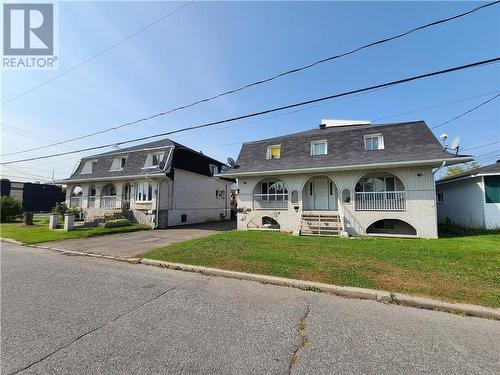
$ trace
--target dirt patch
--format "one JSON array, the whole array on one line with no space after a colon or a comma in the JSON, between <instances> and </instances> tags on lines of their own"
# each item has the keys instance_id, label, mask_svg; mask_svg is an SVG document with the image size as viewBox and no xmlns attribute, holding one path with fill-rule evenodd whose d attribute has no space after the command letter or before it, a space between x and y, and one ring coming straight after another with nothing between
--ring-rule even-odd
<instances>
[{"instance_id":1,"label":"dirt patch","mask_svg":"<svg viewBox=\"0 0 500 375\"><path fill-rule=\"evenodd\" d=\"M302 271L294 272L293 277L297 279L308 281L312 281L326 283L330 283L330 280L329 275L327 272L315 270L300 270Z\"/></svg>"}]
</instances>

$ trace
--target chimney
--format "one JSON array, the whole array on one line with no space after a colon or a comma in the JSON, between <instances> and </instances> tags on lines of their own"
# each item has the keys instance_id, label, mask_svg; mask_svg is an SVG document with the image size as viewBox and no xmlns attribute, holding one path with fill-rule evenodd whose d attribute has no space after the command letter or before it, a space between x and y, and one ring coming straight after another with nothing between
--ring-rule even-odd
<instances>
[{"instance_id":1,"label":"chimney","mask_svg":"<svg viewBox=\"0 0 500 375\"><path fill-rule=\"evenodd\" d=\"M319 127L323 129L330 127L340 127L356 125L371 125L371 122L366 120L350 120L330 119L321 119Z\"/></svg>"}]
</instances>

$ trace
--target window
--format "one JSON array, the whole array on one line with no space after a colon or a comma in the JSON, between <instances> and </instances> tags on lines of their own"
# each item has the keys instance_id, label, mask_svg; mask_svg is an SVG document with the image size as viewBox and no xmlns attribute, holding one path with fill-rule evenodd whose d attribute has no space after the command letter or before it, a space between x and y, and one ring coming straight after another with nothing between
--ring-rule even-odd
<instances>
[{"instance_id":1,"label":"window","mask_svg":"<svg viewBox=\"0 0 500 375\"><path fill-rule=\"evenodd\" d=\"M125 165L126 161L126 157L118 157L114 159L110 169L110 171L121 171Z\"/></svg>"},{"instance_id":2,"label":"window","mask_svg":"<svg viewBox=\"0 0 500 375\"><path fill-rule=\"evenodd\" d=\"M443 203L444 201L444 196L443 192L438 192L437 191L436 196L437 203Z\"/></svg>"},{"instance_id":3,"label":"window","mask_svg":"<svg viewBox=\"0 0 500 375\"><path fill-rule=\"evenodd\" d=\"M288 200L288 192L283 182L281 181L269 181L261 183L261 189L262 199L271 201L275 200L279 201Z\"/></svg>"},{"instance_id":4,"label":"window","mask_svg":"<svg viewBox=\"0 0 500 375\"><path fill-rule=\"evenodd\" d=\"M97 162L97 160L89 160L87 161L86 161L82 169L81 174L91 174L95 167L95 165Z\"/></svg>"},{"instance_id":5,"label":"window","mask_svg":"<svg viewBox=\"0 0 500 375\"><path fill-rule=\"evenodd\" d=\"M266 158L269 159L278 159L280 158L281 150L281 145L279 144L277 145L271 145L267 147L267 153Z\"/></svg>"},{"instance_id":6,"label":"window","mask_svg":"<svg viewBox=\"0 0 500 375\"><path fill-rule=\"evenodd\" d=\"M315 141L311 142L311 154L312 156L325 155L327 154L327 142L326 140L322 140L320 141Z\"/></svg>"},{"instance_id":7,"label":"window","mask_svg":"<svg viewBox=\"0 0 500 375\"><path fill-rule=\"evenodd\" d=\"M211 163L210 168L210 175L213 177L217 174L219 173L219 167L216 165L212 165Z\"/></svg>"},{"instance_id":8,"label":"window","mask_svg":"<svg viewBox=\"0 0 500 375\"><path fill-rule=\"evenodd\" d=\"M148 202L152 201L152 184L148 182L141 182L135 184L135 201L138 202Z\"/></svg>"},{"instance_id":9,"label":"window","mask_svg":"<svg viewBox=\"0 0 500 375\"><path fill-rule=\"evenodd\" d=\"M219 199L224 199L225 197L225 191L223 190L216 190L216 198Z\"/></svg>"},{"instance_id":10,"label":"window","mask_svg":"<svg viewBox=\"0 0 500 375\"><path fill-rule=\"evenodd\" d=\"M397 191L403 191L404 187L402 183L397 179L393 176L388 176L386 177L366 177L359 180L356 185L355 190L357 192L374 192Z\"/></svg>"},{"instance_id":11,"label":"window","mask_svg":"<svg viewBox=\"0 0 500 375\"><path fill-rule=\"evenodd\" d=\"M148 154L144 167L145 168L153 168L158 167L159 163L163 160L164 154L164 152L160 152L158 153L154 153Z\"/></svg>"},{"instance_id":12,"label":"window","mask_svg":"<svg viewBox=\"0 0 500 375\"><path fill-rule=\"evenodd\" d=\"M486 203L500 203L500 176L484 176L485 192L485 199Z\"/></svg>"},{"instance_id":13,"label":"window","mask_svg":"<svg viewBox=\"0 0 500 375\"><path fill-rule=\"evenodd\" d=\"M379 150L384 149L384 145L383 136L382 134L377 134L373 135L368 135L364 137L364 140L365 150Z\"/></svg>"}]
</instances>

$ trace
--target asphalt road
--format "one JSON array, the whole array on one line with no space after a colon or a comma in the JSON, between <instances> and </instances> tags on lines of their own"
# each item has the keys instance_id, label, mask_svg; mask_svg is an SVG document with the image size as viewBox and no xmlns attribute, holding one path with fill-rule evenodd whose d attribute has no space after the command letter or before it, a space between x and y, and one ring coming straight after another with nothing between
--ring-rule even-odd
<instances>
[{"instance_id":1,"label":"asphalt road","mask_svg":"<svg viewBox=\"0 0 500 375\"><path fill-rule=\"evenodd\" d=\"M491 374L500 372L500 322L366 301L347 299L316 293L243 281L207 277L195 274L58 253L3 243L1 253L1 371L4 375L16 373L95 374L193 374L299 374L394 373Z\"/></svg>"}]
</instances>

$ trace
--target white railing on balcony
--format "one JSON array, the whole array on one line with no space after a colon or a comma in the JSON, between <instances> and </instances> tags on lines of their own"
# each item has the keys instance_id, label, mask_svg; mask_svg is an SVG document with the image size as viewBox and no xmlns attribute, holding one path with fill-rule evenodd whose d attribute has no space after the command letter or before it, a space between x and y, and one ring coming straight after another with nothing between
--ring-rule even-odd
<instances>
[{"instance_id":1,"label":"white railing on balcony","mask_svg":"<svg viewBox=\"0 0 500 375\"><path fill-rule=\"evenodd\" d=\"M70 197L70 207L82 207L82 198L81 196L78 196L74 197Z\"/></svg>"},{"instance_id":2,"label":"white railing on balcony","mask_svg":"<svg viewBox=\"0 0 500 375\"><path fill-rule=\"evenodd\" d=\"M95 206L96 197L94 196L89 196L88 201L88 207L90 208L94 208Z\"/></svg>"},{"instance_id":3,"label":"white railing on balcony","mask_svg":"<svg viewBox=\"0 0 500 375\"><path fill-rule=\"evenodd\" d=\"M254 209L287 209L288 205L288 193L278 193L274 194L253 194Z\"/></svg>"},{"instance_id":4,"label":"white railing on balcony","mask_svg":"<svg viewBox=\"0 0 500 375\"><path fill-rule=\"evenodd\" d=\"M116 196L101 196L100 199L100 208L111 209L115 209L116 207Z\"/></svg>"},{"instance_id":5,"label":"white railing on balcony","mask_svg":"<svg viewBox=\"0 0 500 375\"><path fill-rule=\"evenodd\" d=\"M355 210L382 211L401 211L406 209L406 191L386 191L382 192L355 192Z\"/></svg>"}]
</instances>

